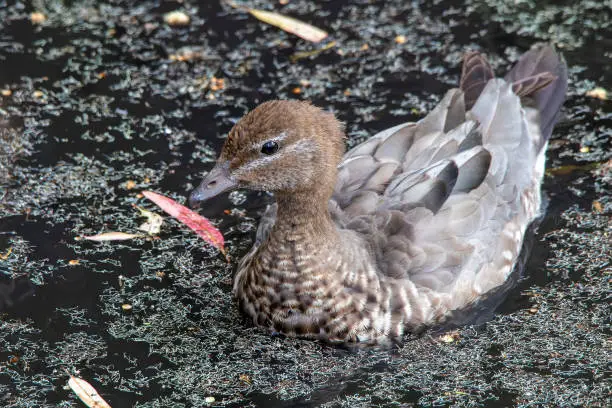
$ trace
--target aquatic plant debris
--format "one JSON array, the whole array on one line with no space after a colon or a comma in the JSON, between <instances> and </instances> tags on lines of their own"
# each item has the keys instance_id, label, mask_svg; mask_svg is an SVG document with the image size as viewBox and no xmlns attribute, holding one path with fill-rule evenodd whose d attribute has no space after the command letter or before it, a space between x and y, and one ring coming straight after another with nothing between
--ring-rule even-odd
<instances>
[{"instance_id":1,"label":"aquatic plant debris","mask_svg":"<svg viewBox=\"0 0 612 408\"><path fill-rule=\"evenodd\" d=\"M30 19L33 25L34 24L40 24L44 23L47 19L47 18L44 13L38 12L32 12L30 15Z\"/></svg>"},{"instance_id":2,"label":"aquatic plant debris","mask_svg":"<svg viewBox=\"0 0 612 408\"><path fill-rule=\"evenodd\" d=\"M163 18L166 23L171 26L185 26L190 23L190 19L189 15L184 12L179 10L176 10L165 14Z\"/></svg>"},{"instance_id":3,"label":"aquatic plant debris","mask_svg":"<svg viewBox=\"0 0 612 408\"><path fill-rule=\"evenodd\" d=\"M597 87L593 89L586 92L586 95L590 97L595 98L602 100L607 100L608 98L608 92L605 88L601 87Z\"/></svg>"},{"instance_id":4,"label":"aquatic plant debris","mask_svg":"<svg viewBox=\"0 0 612 408\"><path fill-rule=\"evenodd\" d=\"M163 217L157 214L134 205L135 208L140 211L141 216L146 217L147 221L139 226L139 230L143 231L150 235L156 235L160 233L163 222Z\"/></svg>"},{"instance_id":5,"label":"aquatic plant debris","mask_svg":"<svg viewBox=\"0 0 612 408\"><path fill-rule=\"evenodd\" d=\"M234 8L244 10L248 12L259 20L270 25L272 25L297 36L305 40L317 43L328 37L328 32L294 18L286 16L273 12L240 6L233 2L228 2L229 5Z\"/></svg>"},{"instance_id":6,"label":"aquatic plant debris","mask_svg":"<svg viewBox=\"0 0 612 408\"><path fill-rule=\"evenodd\" d=\"M0 259L3 260L7 260L11 254L13 249L12 247L9 247L6 253L2 254L0 254Z\"/></svg>"},{"instance_id":7,"label":"aquatic plant debris","mask_svg":"<svg viewBox=\"0 0 612 408\"><path fill-rule=\"evenodd\" d=\"M84 404L91 408L111 408L111 406L102 398L94 387L86 381L77 377L71 375L69 380L68 385Z\"/></svg>"},{"instance_id":8,"label":"aquatic plant debris","mask_svg":"<svg viewBox=\"0 0 612 408\"><path fill-rule=\"evenodd\" d=\"M147 198L152 201L167 213L194 231L207 242L216 248L228 259L224 246L224 238L221 232L210 223L210 221L184 206L165 196L151 191L143 191L142 194Z\"/></svg>"}]
</instances>

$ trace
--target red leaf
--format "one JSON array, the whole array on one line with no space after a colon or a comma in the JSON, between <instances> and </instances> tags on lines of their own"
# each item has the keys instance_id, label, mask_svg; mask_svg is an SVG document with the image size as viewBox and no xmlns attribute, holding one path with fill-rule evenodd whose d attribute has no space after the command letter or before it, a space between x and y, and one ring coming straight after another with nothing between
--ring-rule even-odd
<instances>
[{"instance_id":1,"label":"red leaf","mask_svg":"<svg viewBox=\"0 0 612 408\"><path fill-rule=\"evenodd\" d=\"M164 211L194 231L207 242L217 248L227 258L224 247L224 238L221 232L210 223L210 221L184 206L167 197L157 193L149 191L143 191L143 195L157 205Z\"/></svg>"}]
</instances>

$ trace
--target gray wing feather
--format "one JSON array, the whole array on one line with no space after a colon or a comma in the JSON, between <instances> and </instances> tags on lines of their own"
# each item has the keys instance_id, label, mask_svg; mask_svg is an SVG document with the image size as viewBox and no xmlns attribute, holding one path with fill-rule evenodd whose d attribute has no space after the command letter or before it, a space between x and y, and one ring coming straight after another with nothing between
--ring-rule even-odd
<instances>
[{"instance_id":1,"label":"gray wing feather","mask_svg":"<svg viewBox=\"0 0 612 408\"><path fill-rule=\"evenodd\" d=\"M346 215L345 227L360 233L367 242L383 274L396 278L408 278L415 284L441 292L455 290L466 281L474 281L476 274L492 261L500 247L495 243L507 223L519 213L520 201L517 193L531 181L530 164L535 156L533 128L526 124L527 117L511 84L495 79L487 82L471 110L466 113L462 91L452 89L431 113L418 123L402 125L381 133L348 153L339 168L340 176L332 199Z\"/></svg>"},{"instance_id":2,"label":"gray wing feather","mask_svg":"<svg viewBox=\"0 0 612 408\"><path fill-rule=\"evenodd\" d=\"M476 146L471 149L462 151L453 157L456 164L461 170L457 177L454 187L456 192L468 192L479 186L481 184L488 173L488 169L490 168L491 156L490 152L486 150L481 146Z\"/></svg>"}]
</instances>

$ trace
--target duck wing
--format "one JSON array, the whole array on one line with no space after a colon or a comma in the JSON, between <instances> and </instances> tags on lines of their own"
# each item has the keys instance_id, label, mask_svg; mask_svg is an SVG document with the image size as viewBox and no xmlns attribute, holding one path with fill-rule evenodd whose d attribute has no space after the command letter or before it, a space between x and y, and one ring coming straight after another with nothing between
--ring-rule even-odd
<instances>
[{"instance_id":1,"label":"duck wing","mask_svg":"<svg viewBox=\"0 0 612 408\"><path fill-rule=\"evenodd\" d=\"M448 92L439 105L424 119L417 123L407 123L384 131L352 149L344 157L338 168L338 178L333 198L349 219L358 216L375 212L394 204L422 203L428 208L439 209L459 180L458 189L465 188L464 184L469 183L467 171L462 171L459 179L459 167L474 165L474 161L468 160L474 156L483 160L488 165L487 153L481 146L481 136L474 121L467 121L461 91L456 89ZM486 169L478 174L483 177Z\"/></svg>"},{"instance_id":2,"label":"duck wing","mask_svg":"<svg viewBox=\"0 0 612 408\"><path fill-rule=\"evenodd\" d=\"M487 223L492 219L498 199L490 171L492 156L483 144L483 132L477 121L466 117L462 90L455 89L448 92L439 105L422 121L399 126L381 133L347 153L339 168L338 182L332 199L343 212L342 224L344 228L358 232L375 258L381 273L394 278L409 278L417 284L441 291L453 283L475 251L478 244L468 242L478 233L482 233Z\"/></svg>"},{"instance_id":3,"label":"duck wing","mask_svg":"<svg viewBox=\"0 0 612 408\"><path fill-rule=\"evenodd\" d=\"M440 292L452 292L458 306L472 300L506 280L520 251L524 231L537 214L540 202L540 185L543 169L545 145L552 117L556 116L566 92L550 91L548 87L567 87L566 76L559 78L542 69L554 68L555 72L563 72L564 64L551 47L533 48L517 65L527 75L509 74L512 82L490 78L488 65L482 57L468 56L461 88L449 91L438 106L420 122L403 124L382 132L347 153L339 167L338 181L332 199L339 226L357 232L376 260L380 273L392 278L408 279L416 285ZM525 103L528 97L539 102L535 104ZM547 116L540 121L542 106ZM539 98L544 90L550 98ZM548 61L541 64L542 56Z\"/></svg>"}]
</instances>

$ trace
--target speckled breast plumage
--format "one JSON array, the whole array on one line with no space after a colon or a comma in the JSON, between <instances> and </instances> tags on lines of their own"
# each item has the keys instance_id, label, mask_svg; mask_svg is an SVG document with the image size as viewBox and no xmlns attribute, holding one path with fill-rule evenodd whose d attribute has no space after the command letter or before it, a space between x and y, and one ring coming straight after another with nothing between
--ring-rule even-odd
<instances>
[{"instance_id":1,"label":"speckled breast plumage","mask_svg":"<svg viewBox=\"0 0 612 408\"><path fill-rule=\"evenodd\" d=\"M299 235L287 240L287 234L274 234L267 245L254 251L243 259L236 276L234 291L242 310L258 325L283 334L333 342L362 342L377 339L383 332L400 337L404 328L401 312L392 300L397 286L385 285L374 271L369 259L356 253L348 254L349 246L338 247L331 240L327 245L312 246ZM279 235L285 239L279 240Z\"/></svg>"}]
</instances>

